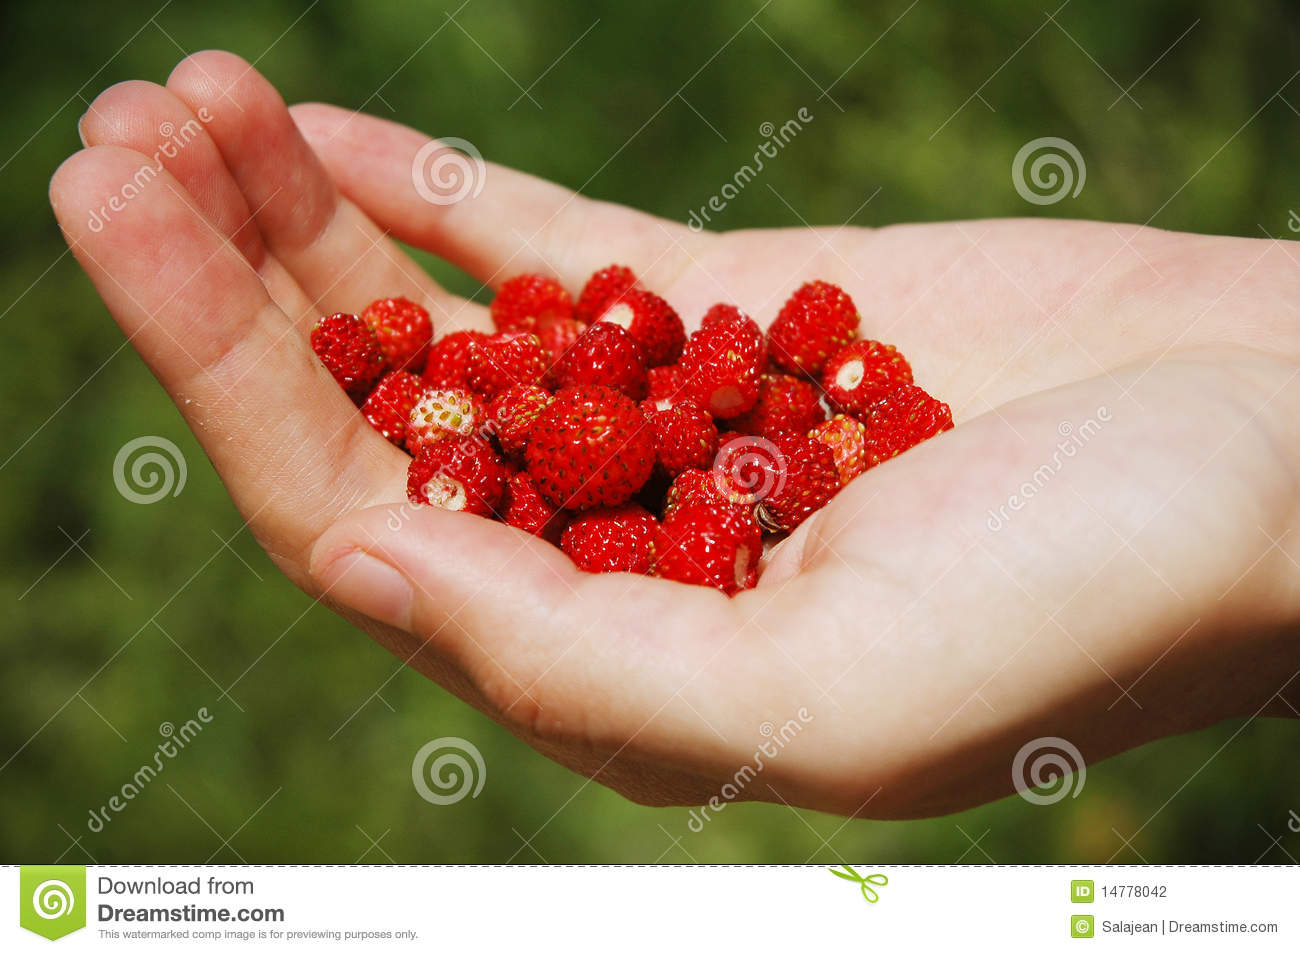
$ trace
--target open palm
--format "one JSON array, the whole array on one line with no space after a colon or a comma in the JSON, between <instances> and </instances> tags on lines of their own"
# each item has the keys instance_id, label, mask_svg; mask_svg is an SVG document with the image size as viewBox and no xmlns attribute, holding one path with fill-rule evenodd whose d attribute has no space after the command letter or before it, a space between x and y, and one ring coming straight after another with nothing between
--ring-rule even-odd
<instances>
[{"instance_id":1,"label":"open palm","mask_svg":"<svg viewBox=\"0 0 1300 954\"><path fill-rule=\"evenodd\" d=\"M1130 226L1040 220L703 234L490 165L478 193L444 205L419 196L411 169L428 137L390 123L325 105L286 107L268 83L237 56L209 51L184 60L164 87L136 81L107 89L81 121L86 146L54 175L51 200L72 248L114 316L184 413L260 543L297 585L353 620L393 652L555 759L642 802L697 803L722 793L883 818L951 811L1011 792L1014 756L1026 743L1060 736L1091 760L1235 714L1288 714L1297 692L1300 543L1288 535L1300 498L1298 249L1283 243L1174 234ZM405 456L372 431L306 346L317 316L404 294L429 306L437 331L489 325L485 309L441 290L386 234L427 249L493 286L521 271L551 272L572 289L602 264L628 263L693 326L712 302L732 301L765 325L794 286L813 277L841 283L860 304L864 334L899 345L924 388L952 404L958 428L860 477L771 554L758 587L734 597L653 578L581 574L560 551L502 524L404 504ZM761 774L741 773L766 746Z\"/></svg>"}]
</instances>

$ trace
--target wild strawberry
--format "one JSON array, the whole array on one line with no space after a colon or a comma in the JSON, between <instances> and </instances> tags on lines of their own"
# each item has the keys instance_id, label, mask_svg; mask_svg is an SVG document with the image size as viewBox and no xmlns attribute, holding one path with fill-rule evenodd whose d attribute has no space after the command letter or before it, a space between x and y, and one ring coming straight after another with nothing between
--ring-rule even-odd
<instances>
[{"instance_id":1,"label":"wild strawberry","mask_svg":"<svg viewBox=\"0 0 1300 954\"><path fill-rule=\"evenodd\" d=\"M755 505L778 490L790 465L782 450L772 440L760 435L746 435L727 431L719 437L719 448L710 471L718 495L731 505L753 511Z\"/></svg>"},{"instance_id":2,"label":"wild strawberry","mask_svg":"<svg viewBox=\"0 0 1300 954\"><path fill-rule=\"evenodd\" d=\"M433 335L433 330L428 311L420 305L405 298L399 297L378 300L371 303L360 316L373 331L391 369L420 374L424 369Z\"/></svg>"},{"instance_id":3,"label":"wild strawberry","mask_svg":"<svg viewBox=\"0 0 1300 954\"><path fill-rule=\"evenodd\" d=\"M863 424L855 418L844 414L837 414L833 418L818 425L810 431L809 436L828 447L832 453L841 484L845 485L867 469L866 454L866 430Z\"/></svg>"},{"instance_id":4,"label":"wild strawberry","mask_svg":"<svg viewBox=\"0 0 1300 954\"><path fill-rule=\"evenodd\" d=\"M487 416L502 448L507 454L516 455L523 452L531 428L537 417L551 401L551 394L538 385L515 385L499 393L488 405Z\"/></svg>"},{"instance_id":5,"label":"wild strawberry","mask_svg":"<svg viewBox=\"0 0 1300 954\"><path fill-rule=\"evenodd\" d=\"M580 569L591 573L620 572L648 574L651 566L651 550L658 527L658 521L645 509L633 503L626 503L616 507L589 510L574 518L565 528L560 546Z\"/></svg>"},{"instance_id":6,"label":"wild strawberry","mask_svg":"<svg viewBox=\"0 0 1300 954\"><path fill-rule=\"evenodd\" d=\"M635 401L643 400L648 388L646 368L640 346L623 328L613 323L601 321L590 326L569 348L560 362L558 374L561 386L567 388L589 385L597 385L616 389Z\"/></svg>"},{"instance_id":7,"label":"wild strawberry","mask_svg":"<svg viewBox=\"0 0 1300 954\"><path fill-rule=\"evenodd\" d=\"M859 313L851 298L838 286L821 280L802 285L784 305L768 331L768 345L773 361L784 370L814 376L820 373L828 358L846 345L855 337L860 320Z\"/></svg>"},{"instance_id":8,"label":"wild strawberry","mask_svg":"<svg viewBox=\"0 0 1300 954\"><path fill-rule=\"evenodd\" d=\"M481 331L463 330L450 333L437 341L430 348L423 375L424 381L431 386L439 388L468 388L470 363L475 344L487 338Z\"/></svg>"},{"instance_id":9,"label":"wild strawberry","mask_svg":"<svg viewBox=\"0 0 1300 954\"><path fill-rule=\"evenodd\" d=\"M785 374L764 374L760 382L757 402L748 412L727 422L729 426L741 432L771 437L780 433L792 432L804 434L826 418L817 388L805 379Z\"/></svg>"},{"instance_id":10,"label":"wild strawberry","mask_svg":"<svg viewBox=\"0 0 1300 954\"><path fill-rule=\"evenodd\" d=\"M515 384L531 385L540 381L546 369L545 360L538 337L531 333L499 333L471 343L468 370L468 386L476 393L488 401L501 391Z\"/></svg>"},{"instance_id":11,"label":"wild strawberry","mask_svg":"<svg viewBox=\"0 0 1300 954\"><path fill-rule=\"evenodd\" d=\"M770 441L780 452L785 464L783 473L779 468L773 472L769 487L765 487L755 509L756 516L763 525L773 530L792 531L812 514L826 505L842 487L832 451L824 443L804 435L782 434Z\"/></svg>"},{"instance_id":12,"label":"wild strawberry","mask_svg":"<svg viewBox=\"0 0 1300 954\"><path fill-rule=\"evenodd\" d=\"M865 443L866 467L873 467L954 426L949 406L935 399L916 385L903 385L890 392L873 406L866 428Z\"/></svg>"},{"instance_id":13,"label":"wild strawberry","mask_svg":"<svg viewBox=\"0 0 1300 954\"><path fill-rule=\"evenodd\" d=\"M687 396L685 377L680 365L664 365L659 367L649 369L647 373L648 383L648 389L647 400L659 400L664 399L675 400Z\"/></svg>"},{"instance_id":14,"label":"wild strawberry","mask_svg":"<svg viewBox=\"0 0 1300 954\"><path fill-rule=\"evenodd\" d=\"M658 462L666 474L673 476L688 468L709 468L716 454L718 435L711 416L691 399L653 401L648 399L639 406L652 429Z\"/></svg>"},{"instance_id":15,"label":"wild strawberry","mask_svg":"<svg viewBox=\"0 0 1300 954\"><path fill-rule=\"evenodd\" d=\"M543 320L573 317L573 304L568 292L553 278L535 274L524 274L512 278L503 283L490 305L490 312L497 332L533 332Z\"/></svg>"},{"instance_id":16,"label":"wild strawberry","mask_svg":"<svg viewBox=\"0 0 1300 954\"><path fill-rule=\"evenodd\" d=\"M567 517L566 512L554 507L542 497L531 477L527 473L519 472L509 477L500 509L501 516L506 524L547 540L558 547Z\"/></svg>"},{"instance_id":17,"label":"wild strawberry","mask_svg":"<svg viewBox=\"0 0 1300 954\"><path fill-rule=\"evenodd\" d=\"M912 369L904 357L892 346L868 339L858 339L839 350L827 361L822 374L822 385L830 402L837 409L863 419L868 416L870 407L898 386L913 383Z\"/></svg>"},{"instance_id":18,"label":"wild strawberry","mask_svg":"<svg viewBox=\"0 0 1300 954\"><path fill-rule=\"evenodd\" d=\"M356 400L363 398L370 388L386 369L386 362L378 341L369 326L355 314L340 313L320 318L310 334L311 348L344 390Z\"/></svg>"},{"instance_id":19,"label":"wild strawberry","mask_svg":"<svg viewBox=\"0 0 1300 954\"><path fill-rule=\"evenodd\" d=\"M712 586L730 595L742 589L752 588L757 583L757 566L763 550L761 529L752 518L731 508L703 503L692 503L676 508L661 524L654 543L654 575L675 581Z\"/></svg>"},{"instance_id":20,"label":"wild strawberry","mask_svg":"<svg viewBox=\"0 0 1300 954\"><path fill-rule=\"evenodd\" d=\"M417 454L425 447L436 443L465 437L481 432L486 422L483 404L472 392L462 388L434 389L427 387L410 411L405 442L412 453Z\"/></svg>"},{"instance_id":21,"label":"wild strawberry","mask_svg":"<svg viewBox=\"0 0 1300 954\"><path fill-rule=\"evenodd\" d=\"M547 369L542 381L543 386L555 391L560 386L559 377L560 363L565 353L587 328L586 324L571 317L540 323L535 332L542 347Z\"/></svg>"},{"instance_id":22,"label":"wild strawberry","mask_svg":"<svg viewBox=\"0 0 1300 954\"><path fill-rule=\"evenodd\" d=\"M527 470L544 497L555 506L578 510L619 504L631 498L649 479L655 460L653 434L636 405L621 393L608 387L589 386L562 389L534 422L526 450Z\"/></svg>"},{"instance_id":23,"label":"wild strawberry","mask_svg":"<svg viewBox=\"0 0 1300 954\"><path fill-rule=\"evenodd\" d=\"M432 443L424 447L409 465L407 490L409 499L415 504L428 504L452 511L461 511L486 516L491 515L502 499L508 476L506 467L487 442L476 436Z\"/></svg>"},{"instance_id":24,"label":"wild strawberry","mask_svg":"<svg viewBox=\"0 0 1300 954\"><path fill-rule=\"evenodd\" d=\"M397 371L386 374L370 393L361 407L361 412L368 422L387 439L400 447L404 444L411 411L427 388L419 376L403 371Z\"/></svg>"},{"instance_id":25,"label":"wild strawberry","mask_svg":"<svg viewBox=\"0 0 1300 954\"><path fill-rule=\"evenodd\" d=\"M766 352L761 331L754 322L729 306L715 306L706 317L707 327L702 327L688 338L680 363L687 390L714 417L736 416L749 410L757 402L761 375L766 362Z\"/></svg>"},{"instance_id":26,"label":"wild strawberry","mask_svg":"<svg viewBox=\"0 0 1300 954\"><path fill-rule=\"evenodd\" d=\"M680 357L686 338L682 320L666 301L653 293L640 289L631 289L616 299L600 315L598 321L613 323L625 329L641 348L646 367L651 368L674 363Z\"/></svg>"},{"instance_id":27,"label":"wild strawberry","mask_svg":"<svg viewBox=\"0 0 1300 954\"><path fill-rule=\"evenodd\" d=\"M620 265L611 265L594 272L582 289L574 309L575 316L581 321L588 323L594 322L615 300L625 292L637 286L637 279L631 269Z\"/></svg>"},{"instance_id":28,"label":"wild strawberry","mask_svg":"<svg viewBox=\"0 0 1300 954\"><path fill-rule=\"evenodd\" d=\"M752 506L734 503L719 487L719 480L713 470L687 469L676 476L666 494L663 510L664 519L680 507L694 503L706 503L711 505L732 507L745 514L752 513Z\"/></svg>"}]
</instances>

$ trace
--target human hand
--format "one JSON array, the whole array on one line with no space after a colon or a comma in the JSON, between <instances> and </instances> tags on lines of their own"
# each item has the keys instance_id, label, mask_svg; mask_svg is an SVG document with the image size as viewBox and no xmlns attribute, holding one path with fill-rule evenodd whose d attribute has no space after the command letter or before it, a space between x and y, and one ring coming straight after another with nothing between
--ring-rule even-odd
<instances>
[{"instance_id":1,"label":"human hand","mask_svg":"<svg viewBox=\"0 0 1300 954\"><path fill-rule=\"evenodd\" d=\"M1300 544L1286 534L1296 518L1300 349L1293 245L1093 223L1040 220L706 234L599 201L490 165L480 195L444 206L419 199L411 166L427 137L387 122L319 104L287 109L269 84L238 57L209 51L184 60L165 86L128 82L101 93L80 124L86 146L55 174L50 197L68 240L113 315L184 413L259 542L296 585L350 618L393 652L555 759L641 802L706 802L769 740L763 727L797 721L797 733L738 796L877 817L911 817L963 808L1010 792L1013 755L1036 737L1066 737L1089 761L1233 715L1295 711ZM550 272L571 288L609 261L629 264L693 326L711 303L730 300L764 324L799 282L819 276L845 286L863 311L863 334L899 345L926 389L952 404L958 427L857 479L772 553L757 588L734 597L643 576L581 574L556 548L497 523L405 504L405 456L372 431L306 346L316 317L402 294L428 306L438 331L489 325L485 309L441 290L384 233L429 250L490 285L523 271ZM88 222L182 128L198 131L97 231Z\"/></svg>"}]
</instances>

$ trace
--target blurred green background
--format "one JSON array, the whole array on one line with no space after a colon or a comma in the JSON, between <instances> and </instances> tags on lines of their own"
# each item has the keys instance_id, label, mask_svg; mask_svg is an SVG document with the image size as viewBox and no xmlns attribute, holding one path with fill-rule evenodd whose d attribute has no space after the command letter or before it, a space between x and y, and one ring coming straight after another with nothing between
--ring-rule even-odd
<instances>
[{"instance_id":1,"label":"blurred green background","mask_svg":"<svg viewBox=\"0 0 1300 954\"><path fill-rule=\"evenodd\" d=\"M1015 797L956 816L907 824L855 821L768 805L732 805L695 835L685 810L646 810L558 768L414 673L284 581L250 539L206 459L65 250L45 200L48 175L78 145L74 123L100 89L128 77L162 81L185 52L221 46L253 60L290 101L320 98L474 142L487 157L611 200L683 220L754 154L762 122L780 124L805 106L816 118L761 175L798 214L756 184L729 205L717 228L843 222L879 189L855 223L1045 214L1124 220L1197 231L1290 237L1300 156L1299 10L1290 3L1074 2L1048 18L1040 2L792 0L615 4L468 0L449 27L442 4L259 1L200 5L50 1L7 5L3 11L0 300L4 371L0 378L0 584L5 662L0 672L0 840L4 861L225 862L763 861L997 862L1287 862L1300 848L1287 813L1300 810L1300 771L1294 722L1234 723L1153 745L1090 768L1080 797L1040 808ZM1087 184L1079 196L1043 210L1019 198L1008 173L1018 147L1037 136L1064 136L1086 156ZM413 753L437 735L471 739L489 765L480 797L440 808L419 799L409 777ZM123 502L111 477L117 449L137 435L163 435L180 446L190 465L184 492L147 507ZM214 721L101 833L87 831L87 816L153 756L161 722L181 723L207 705ZM467 277L429 261L438 278L465 294L479 291Z\"/></svg>"}]
</instances>

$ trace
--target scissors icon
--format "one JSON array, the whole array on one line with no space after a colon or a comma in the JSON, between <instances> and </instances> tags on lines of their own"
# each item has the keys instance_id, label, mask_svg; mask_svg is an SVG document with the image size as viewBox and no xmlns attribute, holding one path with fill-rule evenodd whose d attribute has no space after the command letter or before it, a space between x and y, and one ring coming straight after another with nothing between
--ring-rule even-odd
<instances>
[{"instance_id":1,"label":"scissors icon","mask_svg":"<svg viewBox=\"0 0 1300 954\"><path fill-rule=\"evenodd\" d=\"M888 877L882 873L874 873L863 876L848 864L842 864L843 871L832 868L828 869L833 875L858 884L865 901L873 904L879 902L879 894L872 885L882 887L888 884Z\"/></svg>"}]
</instances>

